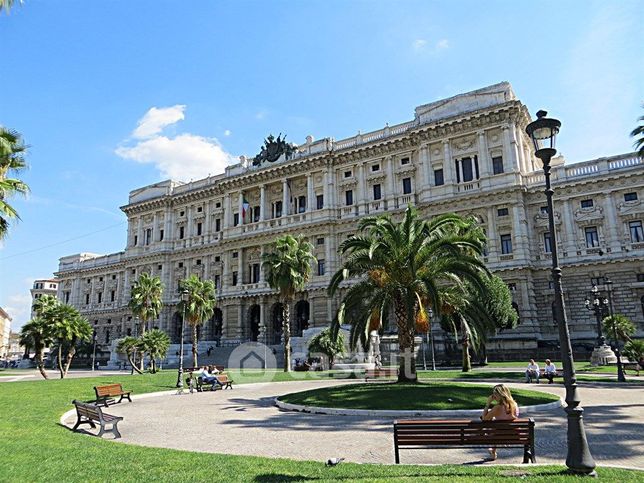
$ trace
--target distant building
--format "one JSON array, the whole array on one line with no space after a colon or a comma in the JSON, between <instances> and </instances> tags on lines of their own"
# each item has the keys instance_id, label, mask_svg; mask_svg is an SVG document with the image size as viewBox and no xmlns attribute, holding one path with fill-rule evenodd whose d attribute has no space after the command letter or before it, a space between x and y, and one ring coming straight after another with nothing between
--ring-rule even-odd
<instances>
[{"instance_id":1,"label":"distant building","mask_svg":"<svg viewBox=\"0 0 644 483\"><path fill-rule=\"evenodd\" d=\"M7 358L9 352L11 325L12 318L8 315L6 311L0 307L0 358Z\"/></svg>"},{"instance_id":2,"label":"distant building","mask_svg":"<svg viewBox=\"0 0 644 483\"><path fill-rule=\"evenodd\" d=\"M426 218L449 212L476 217L489 239L484 262L509 285L520 321L516 329L502 331L487 344L488 353L501 357L551 357L557 354L558 331L553 321L554 294L551 278L551 246L542 167L524 130L532 119L528 108L518 99L507 82L417 107L412 120L341 140L307 138L305 144L287 149L271 138L258 156L228 167L223 174L187 183L167 180L131 191L128 203L120 209L128 216L127 243L124 251L102 256L86 253L60 258L58 298L77 307L97 330L99 345L133 333L135 324L128 304L131 286L143 272L162 278L164 310L151 324L167 332L175 344L181 340L181 317L177 314L178 282L191 274L216 282L218 301L213 318L201 327L199 340L235 345L248 340L279 346L281 335L281 303L265 280L260 260L270 243L282 234L305 234L314 247L316 261L310 282L296 297L291 308L293 337L301 336L304 328L329 326L340 301L328 297L326 288L342 261L337 252L340 243L355 233L358 222L365 216L388 213L397 218L411 204ZM644 162L632 153L569 164L560 156L553 160L552 178L555 191L555 223L564 278L565 299L574 351L589 354L597 337L595 319L583 302L593 283L601 286L606 275L613 279L613 307L636 322L639 337L644 335ZM437 337L456 349L456 344L436 326ZM384 330L395 332L391 315ZM184 340L192 338L187 327Z\"/></svg>"},{"instance_id":3,"label":"distant building","mask_svg":"<svg viewBox=\"0 0 644 483\"><path fill-rule=\"evenodd\" d=\"M9 340L7 357L12 360L19 359L23 356L25 350L24 346L20 346L19 340L20 334L16 332L11 332L9 336Z\"/></svg>"},{"instance_id":4,"label":"distant building","mask_svg":"<svg viewBox=\"0 0 644 483\"><path fill-rule=\"evenodd\" d=\"M31 318L34 318L33 304L36 300L44 295L50 295L56 297L57 293L59 280L57 279L39 279L34 281L33 287L30 291L32 299L32 303Z\"/></svg>"}]
</instances>

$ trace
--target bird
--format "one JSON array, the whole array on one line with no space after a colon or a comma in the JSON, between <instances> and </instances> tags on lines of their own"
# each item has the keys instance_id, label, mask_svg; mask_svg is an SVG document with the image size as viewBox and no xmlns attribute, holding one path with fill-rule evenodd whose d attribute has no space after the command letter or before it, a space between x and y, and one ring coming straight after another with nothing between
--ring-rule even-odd
<instances>
[{"instance_id":1,"label":"bird","mask_svg":"<svg viewBox=\"0 0 644 483\"><path fill-rule=\"evenodd\" d=\"M335 466L339 464L346 459L344 458L331 458L327 460L326 465L327 466Z\"/></svg>"}]
</instances>

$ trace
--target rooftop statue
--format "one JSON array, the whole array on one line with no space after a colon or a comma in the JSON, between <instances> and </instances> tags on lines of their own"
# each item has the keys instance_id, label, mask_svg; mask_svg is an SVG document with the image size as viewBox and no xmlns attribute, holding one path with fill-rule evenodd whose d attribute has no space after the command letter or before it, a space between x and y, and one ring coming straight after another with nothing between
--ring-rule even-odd
<instances>
[{"instance_id":1,"label":"rooftop statue","mask_svg":"<svg viewBox=\"0 0 644 483\"><path fill-rule=\"evenodd\" d=\"M286 135L282 138L281 134L276 138L271 134L265 139L264 144L261 148L260 153L253 158L253 166L258 166L267 161L270 162L274 162L278 160L283 153L288 161L291 157L298 147L296 145L285 141Z\"/></svg>"}]
</instances>

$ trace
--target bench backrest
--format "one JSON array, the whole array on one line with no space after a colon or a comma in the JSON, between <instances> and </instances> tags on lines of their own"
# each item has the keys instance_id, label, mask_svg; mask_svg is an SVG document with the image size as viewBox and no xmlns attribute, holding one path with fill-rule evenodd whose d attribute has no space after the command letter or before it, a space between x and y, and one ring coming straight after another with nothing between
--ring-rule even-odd
<instances>
[{"instance_id":1,"label":"bench backrest","mask_svg":"<svg viewBox=\"0 0 644 483\"><path fill-rule=\"evenodd\" d=\"M94 388L96 393L96 397L104 397L109 396L118 395L123 392L122 389L122 385L118 383L106 385L101 386L97 386Z\"/></svg>"},{"instance_id":2,"label":"bench backrest","mask_svg":"<svg viewBox=\"0 0 644 483\"><path fill-rule=\"evenodd\" d=\"M228 376L225 374L217 374L219 375L215 375L215 376L219 383L227 383L228 381Z\"/></svg>"},{"instance_id":3,"label":"bench backrest","mask_svg":"<svg viewBox=\"0 0 644 483\"><path fill-rule=\"evenodd\" d=\"M102 411L100 407L93 404L84 403L79 401L74 400L73 403L76 408L78 416L82 416L90 419L98 421L102 420Z\"/></svg>"},{"instance_id":4,"label":"bench backrest","mask_svg":"<svg viewBox=\"0 0 644 483\"><path fill-rule=\"evenodd\" d=\"M480 445L509 444L526 445L531 443L534 439L534 419L518 419L510 421L430 420L403 420L394 422L394 435L395 443L399 446L457 445Z\"/></svg>"}]
</instances>

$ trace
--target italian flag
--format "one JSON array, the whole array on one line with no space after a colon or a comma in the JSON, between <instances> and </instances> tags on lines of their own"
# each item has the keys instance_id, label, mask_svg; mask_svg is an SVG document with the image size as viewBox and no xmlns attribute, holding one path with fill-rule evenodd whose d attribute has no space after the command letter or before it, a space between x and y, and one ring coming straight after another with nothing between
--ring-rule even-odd
<instances>
[{"instance_id":1,"label":"italian flag","mask_svg":"<svg viewBox=\"0 0 644 483\"><path fill-rule=\"evenodd\" d=\"M242 218L245 219L250 206L249 202L247 201L245 197L243 198L242 207Z\"/></svg>"}]
</instances>

